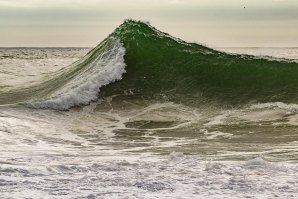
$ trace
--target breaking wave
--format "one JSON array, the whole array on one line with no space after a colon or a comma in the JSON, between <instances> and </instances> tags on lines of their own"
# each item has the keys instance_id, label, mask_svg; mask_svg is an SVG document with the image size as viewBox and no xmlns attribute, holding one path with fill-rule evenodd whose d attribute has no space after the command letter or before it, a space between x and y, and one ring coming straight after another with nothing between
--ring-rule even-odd
<instances>
[{"instance_id":1,"label":"breaking wave","mask_svg":"<svg viewBox=\"0 0 298 199\"><path fill-rule=\"evenodd\" d=\"M36 108L49 108L54 109L65 110L78 105L85 105L97 99L98 93L100 88L111 83L121 79L123 74L125 73L125 67L124 58L125 50L119 40L114 38L104 42L108 42L108 44L104 43L96 48L100 48L105 44L104 51L97 52L97 49L93 50L94 52L89 53L86 58L83 58L84 60L88 60L87 64L69 81L64 85L49 96L51 97L45 101L32 103L32 106ZM80 65L82 61L80 61L76 64Z\"/></svg>"},{"instance_id":2,"label":"breaking wave","mask_svg":"<svg viewBox=\"0 0 298 199\"><path fill-rule=\"evenodd\" d=\"M287 60L271 60L264 58L247 55L240 55L230 54L214 50L195 43L188 43L173 37L156 29L149 24L137 21L127 20L102 42L84 57L63 70L57 72L43 82L34 86L14 89L9 91L2 92L0 98L0 104L28 103L35 108L45 108L65 110L75 106L85 105L97 99L112 96L129 94L136 98L155 100L164 100L193 105L216 103L222 105L242 105L250 103L266 103L273 102L294 103L298 102L298 64Z\"/></svg>"}]
</instances>

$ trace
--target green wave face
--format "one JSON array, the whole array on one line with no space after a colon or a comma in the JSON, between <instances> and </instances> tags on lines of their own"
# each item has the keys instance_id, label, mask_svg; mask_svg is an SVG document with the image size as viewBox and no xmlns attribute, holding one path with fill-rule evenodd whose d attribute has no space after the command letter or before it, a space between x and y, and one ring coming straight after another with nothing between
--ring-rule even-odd
<instances>
[{"instance_id":1,"label":"green wave face","mask_svg":"<svg viewBox=\"0 0 298 199\"><path fill-rule=\"evenodd\" d=\"M85 105L98 98L119 95L126 96L129 92L129 98L156 100L166 100L196 106L203 104L242 105L249 103L278 101L288 103L296 103L298 99L297 89L298 85L298 64L284 60L277 61L245 55L233 55L213 50L195 43L187 43L157 30L148 24L136 21L128 20L121 25L108 37L81 59L68 67L51 75L48 79L30 87L14 88L10 90L0 91L0 105L20 103L30 104L37 108L49 108L65 110L74 106Z\"/></svg>"},{"instance_id":2,"label":"green wave face","mask_svg":"<svg viewBox=\"0 0 298 199\"><path fill-rule=\"evenodd\" d=\"M125 60L127 73L123 77L121 81L111 84L103 89L100 96L108 96L123 93L123 91L132 91L134 95L147 99L156 99L165 98L175 101L184 103L197 104L214 101L229 105L241 104L251 102L268 102L272 101L297 102L298 74L298 64L285 61L271 61L267 59L244 55L233 55L216 51L194 43L187 43L172 37L165 33L159 31L148 24L135 21L129 20L126 21L112 33L112 36L120 39L126 49Z\"/></svg>"}]
</instances>

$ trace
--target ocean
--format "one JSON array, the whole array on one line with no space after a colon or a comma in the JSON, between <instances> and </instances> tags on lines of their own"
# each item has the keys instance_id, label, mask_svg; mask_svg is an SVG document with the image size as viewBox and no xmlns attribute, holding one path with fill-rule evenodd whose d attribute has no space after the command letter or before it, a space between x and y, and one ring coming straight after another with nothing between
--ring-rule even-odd
<instances>
[{"instance_id":1,"label":"ocean","mask_svg":"<svg viewBox=\"0 0 298 199\"><path fill-rule=\"evenodd\" d=\"M210 48L194 43L188 43L164 33L145 23L127 20L95 48L0 48L0 198L144 198L298 198L298 48Z\"/></svg>"}]
</instances>

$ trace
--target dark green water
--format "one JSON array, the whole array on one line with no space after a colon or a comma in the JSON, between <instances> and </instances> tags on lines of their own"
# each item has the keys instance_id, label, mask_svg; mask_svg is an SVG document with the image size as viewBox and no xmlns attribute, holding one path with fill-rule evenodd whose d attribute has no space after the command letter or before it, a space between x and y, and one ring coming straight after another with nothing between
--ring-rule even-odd
<instances>
[{"instance_id":1,"label":"dark green water","mask_svg":"<svg viewBox=\"0 0 298 199\"><path fill-rule=\"evenodd\" d=\"M230 105L252 102L268 102L272 101L297 102L298 76L298 64L284 61L269 61L269 60L246 55L233 55L213 50L195 43L187 43L159 31L147 24L141 22L131 21L127 21L112 33L112 36L119 38L126 49L125 61L127 65L127 72L122 80L106 87L102 93L104 95L110 95L123 92L123 90L131 90L137 95L147 98L165 98L176 101L190 103L194 104L198 103L214 101Z\"/></svg>"}]
</instances>

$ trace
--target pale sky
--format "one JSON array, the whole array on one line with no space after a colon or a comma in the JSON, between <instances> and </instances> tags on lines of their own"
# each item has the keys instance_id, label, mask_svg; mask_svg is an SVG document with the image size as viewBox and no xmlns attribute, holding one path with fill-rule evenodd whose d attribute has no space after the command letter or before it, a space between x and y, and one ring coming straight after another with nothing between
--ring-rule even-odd
<instances>
[{"instance_id":1,"label":"pale sky","mask_svg":"<svg viewBox=\"0 0 298 199\"><path fill-rule=\"evenodd\" d=\"M92 47L98 44L110 33L126 19L132 19L148 21L156 28L187 41L196 42L213 47L298 47L298 0L0 0L0 46L7 47Z\"/></svg>"}]
</instances>

